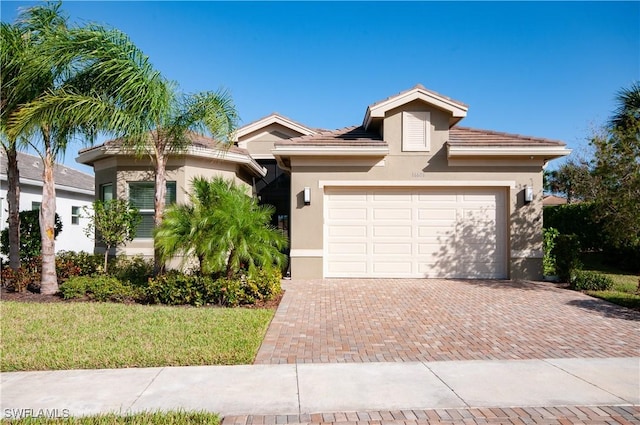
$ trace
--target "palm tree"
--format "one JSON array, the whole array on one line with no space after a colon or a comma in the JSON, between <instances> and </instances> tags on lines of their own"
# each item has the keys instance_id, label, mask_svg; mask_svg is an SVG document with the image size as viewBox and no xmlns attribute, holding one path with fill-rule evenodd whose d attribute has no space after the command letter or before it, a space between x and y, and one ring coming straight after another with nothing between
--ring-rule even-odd
<instances>
[{"instance_id":1,"label":"palm tree","mask_svg":"<svg viewBox=\"0 0 640 425\"><path fill-rule=\"evenodd\" d=\"M610 126L615 129L622 130L633 128L637 130L638 124L640 120L640 82L633 82L629 88L624 88L618 91L616 98L618 106L609 122Z\"/></svg>"},{"instance_id":2,"label":"palm tree","mask_svg":"<svg viewBox=\"0 0 640 425\"><path fill-rule=\"evenodd\" d=\"M0 143L7 157L7 169L8 185L7 198L9 214L8 220L9 224L9 264L12 269L16 270L20 268L20 235L19 200L20 196L19 185L19 173L17 157L17 141L15 137L10 138L7 134L7 122L10 115L15 112L19 104L29 99L30 93L18 93L15 86L16 81L21 72L23 62L22 58L27 48L27 44L22 32L17 26L2 22L0 29L0 42L2 47L0 51L0 104Z\"/></svg>"},{"instance_id":3,"label":"palm tree","mask_svg":"<svg viewBox=\"0 0 640 425\"><path fill-rule=\"evenodd\" d=\"M41 82L33 96L18 105L8 118L6 127L9 140L15 140L20 136L28 136L43 160L43 195L40 213L42 240L42 271L41 292L47 294L55 293L58 289L55 267L55 245L53 228L55 215L55 187L53 168L56 159L64 154L68 145L76 136L83 135L91 141L102 131L118 135L127 134L134 138L147 128L149 122L158 122L159 112L166 110L169 98L166 82L124 33L94 25L77 28L68 28L66 18L61 15L59 2L29 8L19 16L17 25L26 36L29 46L22 58L22 70L13 83L18 93L27 92L33 81Z\"/></svg>"},{"instance_id":4,"label":"palm tree","mask_svg":"<svg viewBox=\"0 0 640 425\"><path fill-rule=\"evenodd\" d=\"M248 196L245 189L232 182L219 177L209 181L203 178L195 178L192 182L193 191L190 195L190 205L172 205L167 209L164 219L155 232L155 245L162 261L166 261L177 255L183 255L184 260L190 255L197 257L201 273L223 272L230 278L242 269L252 270L261 267L274 265L282 266L286 261L286 256L280 251L287 246L286 236L269 224L274 210L271 206L260 206L255 199Z\"/></svg>"},{"instance_id":5,"label":"palm tree","mask_svg":"<svg viewBox=\"0 0 640 425\"><path fill-rule=\"evenodd\" d=\"M229 146L231 133L237 128L238 116L231 97L227 91L221 90L214 92L209 91L192 94L185 94L179 93L174 89L169 105L161 114L158 121L151 124L146 138L141 138L138 132L136 137L126 137L124 141L125 147L129 147L138 153L146 153L150 158L154 167L155 181L154 212L154 227L160 226L163 220L165 207L166 187L166 167L170 154L183 152L192 142L194 136L205 134L211 136L222 146ZM160 259L160 255L157 251L154 256L156 273L160 272L163 263Z\"/></svg>"}]
</instances>

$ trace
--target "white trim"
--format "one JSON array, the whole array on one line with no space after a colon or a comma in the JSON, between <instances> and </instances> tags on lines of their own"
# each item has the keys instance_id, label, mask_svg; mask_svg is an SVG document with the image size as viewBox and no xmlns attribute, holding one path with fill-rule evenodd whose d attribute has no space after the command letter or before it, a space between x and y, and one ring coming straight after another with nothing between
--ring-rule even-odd
<instances>
[{"instance_id":1,"label":"white trim","mask_svg":"<svg viewBox=\"0 0 640 425\"><path fill-rule=\"evenodd\" d=\"M57 190L88 195L94 195L96 190L91 190L74 187L70 186L62 185L56 183L54 187ZM20 185L28 185L38 187L43 187L43 182L40 180L29 179L20 177L19 182ZM8 178L6 174L0 174L0 181L8 181Z\"/></svg>"},{"instance_id":2,"label":"white trim","mask_svg":"<svg viewBox=\"0 0 640 425\"><path fill-rule=\"evenodd\" d=\"M553 147L546 146L542 147L534 146L515 147L503 146L454 146L447 144L448 157L473 156L531 156L560 157L570 154L571 150L563 146Z\"/></svg>"},{"instance_id":3,"label":"white trim","mask_svg":"<svg viewBox=\"0 0 640 425\"><path fill-rule=\"evenodd\" d=\"M543 258L544 254L542 250L528 249L524 250L511 250L511 254L510 252L512 258L523 258L536 259Z\"/></svg>"},{"instance_id":4,"label":"white trim","mask_svg":"<svg viewBox=\"0 0 640 425\"><path fill-rule=\"evenodd\" d=\"M331 167L356 166L383 167L385 166L385 159L380 160L376 157L367 157L363 158L355 157L327 158L319 158L306 156L301 158L296 158L293 162L297 165Z\"/></svg>"},{"instance_id":5,"label":"white trim","mask_svg":"<svg viewBox=\"0 0 640 425\"><path fill-rule=\"evenodd\" d=\"M279 124L303 135L308 135L317 134L314 130L292 121L278 114L272 114L240 128L234 133L232 140L237 141L244 135L249 134L269 125L274 124Z\"/></svg>"},{"instance_id":6,"label":"white trim","mask_svg":"<svg viewBox=\"0 0 640 425\"><path fill-rule=\"evenodd\" d=\"M486 180L488 181L466 180L457 181L453 180L448 180L444 181L438 180L431 181L427 180L399 180L395 181L381 180L372 180L368 181L358 180L318 180L318 188L331 187L507 187L511 189L516 189L516 181Z\"/></svg>"},{"instance_id":7,"label":"white trim","mask_svg":"<svg viewBox=\"0 0 640 425\"><path fill-rule=\"evenodd\" d=\"M352 156L356 155L361 156L388 156L389 150L387 146L382 147L368 146L363 147L351 146L295 146L287 145L285 146L276 146L272 151L275 156L315 156L320 155L343 156Z\"/></svg>"},{"instance_id":8,"label":"white trim","mask_svg":"<svg viewBox=\"0 0 640 425\"><path fill-rule=\"evenodd\" d=\"M324 254L323 249L291 249L290 253L290 257L318 257L322 258Z\"/></svg>"},{"instance_id":9,"label":"white trim","mask_svg":"<svg viewBox=\"0 0 640 425\"><path fill-rule=\"evenodd\" d=\"M262 160L271 159L271 160L275 159L275 156L272 154L251 154L251 157L256 160Z\"/></svg>"},{"instance_id":10,"label":"white trim","mask_svg":"<svg viewBox=\"0 0 640 425\"><path fill-rule=\"evenodd\" d=\"M451 113L454 118L464 118L467 113L468 107L444 97L438 95L420 87L417 87L409 91L395 96L387 100L368 107L363 122L363 128L368 128L374 118L384 118L386 113L390 110L398 107L418 99L423 101L429 104L445 110Z\"/></svg>"}]
</instances>

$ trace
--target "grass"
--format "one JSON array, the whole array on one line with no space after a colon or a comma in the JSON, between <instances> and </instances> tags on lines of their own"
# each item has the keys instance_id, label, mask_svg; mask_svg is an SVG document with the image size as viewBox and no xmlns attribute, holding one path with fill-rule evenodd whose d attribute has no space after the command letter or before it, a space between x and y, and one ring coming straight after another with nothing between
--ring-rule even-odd
<instances>
[{"instance_id":1,"label":"grass","mask_svg":"<svg viewBox=\"0 0 640 425\"><path fill-rule=\"evenodd\" d=\"M582 259L584 265L582 269L600 272L612 278L614 282L614 286L611 290L603 291L585 291L589 295L600 298L619 305L637 310L640 310L640 294L637 292L640 276L631 274L620 270L605 264L602 258L597 254L586 254Z\"/></svg>"},{"instance_id":2,"label":"grass","mask_svg":"<svg viewBox=\"0 0 640 425\"><path fill-rule=\"evenodd\" d=\"M34 412L34 416L20 419L9 420L8 423L19 425L33 425L37 424L52 425L56 424L75 425L115 425L119 424L134 425L167 425L200 424L219 425L220 419L215 413L199 412L171 411L167 412L146 412L120 416L116 414L107 414L92 416L73 418L49 418L37 417L39 412ZM42 413L46 416L46 411Z\"/></svg>"},{"instance_id":3,"label":"grass","mask_svg":"<svg viewBox=\"0 0 640 425\"><path fill-rule=\"evenodd\" d=\"M0 371L50 370L201 365L222 365L247 364L252 362L258 350L274 311L266 309L220 308L199 308L75 302L71 303L26 303L2 301L0 305L0 329L2 333Z\"/></svg>"}]
</instances>

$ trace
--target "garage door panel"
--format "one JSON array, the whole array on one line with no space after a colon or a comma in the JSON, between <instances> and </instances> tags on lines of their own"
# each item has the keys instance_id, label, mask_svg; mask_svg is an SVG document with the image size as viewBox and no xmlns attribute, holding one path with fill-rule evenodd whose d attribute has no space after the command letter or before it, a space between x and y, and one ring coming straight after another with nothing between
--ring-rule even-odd
<instances>
[{"instance_id":1,"label":"garage door panel","mask_svg":"<svg viewBox=\"0 0 640 425\"><path fill-rule=\"evenodd\" d=\"M390 191L385 193L372 193L371 198L374 202L389 203L395 204L403 202L410 203L412 202L412 195L409 191L405 193L399 192Z\"/></svg>"},{"instance_id":2,"label":"garage door panel","mask_svg":"<svg viewBox=\"0 0 640 425\"><path fill-rule=\"evenodd\" d=\"M457 202L457 195L454 193L446 193L440 192L436 190L431 193L420 193L416 196L419 202L424 202L453 203Z\"/></svg>"},{"instance_id":3,"label":"garage door panel","mask_svg":"<svg viewBox=\"0 0 640 425\"><path fill-rule=\"evenodd\" d=\"M457 215L457 210L454 208L440 209L442 208L433 208L429 209L425 208L419 208L417 216L420 221L426 220L430 221L434 220L455 222Z\"/></svg>"},{"instance_id":4,"label":"garage door panel","mask_svg":"<svg viewBox=\"0 0 640 425\"><path fill-rule=\"evenodd\" d=\"M373 208L373 218L376 220L410 220L412 215L412 211L410 207L405 208Z\"/></svg>"},{"instance_id":5,"label":"garage door panel","mask_svg":"<svg viewBox=\"0 0 640 425\"><path fill-rule=\"evenodd\" d=\"M387 259L388 260L381 260L373 262L373 273L383 275L389 276L402 275L410 275L412 272L412 262L405 260L400 260L395 261Z\"/></svg>"},{"instance_id":6,"label":"garage door panel","mask_svg":"<svg viewBox=\"0 0 640 425\"><path fill-rule=\"evenodd\" d=\"M395 254L412 255L412 243L374 243L372 253L375 254Z\"/></svg>"},{"instance_id":7,"label":"garage door panel","mask_svg":"<svg viewBox=\"0 0 640 425\"><path fill-rule=\"evenodd\" d=\"M367 225L360 225L350 224L348 225L333 225L328 228L328 236L333 238L366 237L367 233Z\"/></svg>"},{"instance_id":8,"label":"garage door panel","mask_svg":"<svg viewBox=\"0 0 640 425\"><path fill-rule=\"evenodd\" d=\"M360 188L360 197L352 190L347 192L350 199L341 198L340 189L331 189L331 197L325 198L326 204L325 223L327 231L325 276L330 277L433 277L506 278L506 212L504 208L504 193L499 189L447 188L416 188L411 190L382 188ZM354 213L350 214L343 211L351 209ZM353 223L353 229L347 229Z\"/></svg>"},{"instance_id":9,"label":"garage door panel","mask_svg":"<svg viewBox=\"0 0 640 425\"><path fill-rule=\"evenodd\" d=\"M412 235L412 227L409 225L401 226L379 225L372 225L372 235L374 238L387 237L405 237L410 238Z\"/></svg>"},{"instance_id":10,"label":"garage door panel","mask_svg":"<svg viewBox=\"0 0 640 425\"><path fill-rule=\"evenodd\" d=\"M367 243L330 243L328 246L328 250L329 254L367 254Z\"/></svg>"},{"instance_id":11,"label":"garage door panel","mask_svg":"<svg viewBox=\"0 0 640 425\"><path fill-rule=\"evenodd\" d=\"M366 220L367 216L367 209L363 207L361 208L332 208L329 212L329 220Z\"/></svg>"}]
</instances>

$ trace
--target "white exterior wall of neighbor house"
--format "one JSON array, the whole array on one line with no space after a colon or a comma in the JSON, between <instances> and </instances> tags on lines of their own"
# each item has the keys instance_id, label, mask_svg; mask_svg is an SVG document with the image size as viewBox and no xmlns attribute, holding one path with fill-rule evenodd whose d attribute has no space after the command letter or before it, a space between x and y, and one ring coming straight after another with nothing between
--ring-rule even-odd
<instances>
[{"instance_id":1,"label":"white exterior wall of neighbor house","mask_svg":"<svg viewBox=\"0 0 640 425\"><path fill-rule=\"evenodd\" d=\"M62 231L56 239L56 252L65 251L83 251L93 253L94 239L86 236L84 232L88 222L88 218L84 217L84 207L91 208L94 197L93 190L56 185L56 211L59 216L63 226ZM20 178L20 211L30 210L36 205L42 203L42 181ZM8 208L7 196L8 184L5 169L0 175L0 230L7 228ZM71 214L76 207L81 213L76 225Z\"/></svg>"}]
</instances>

